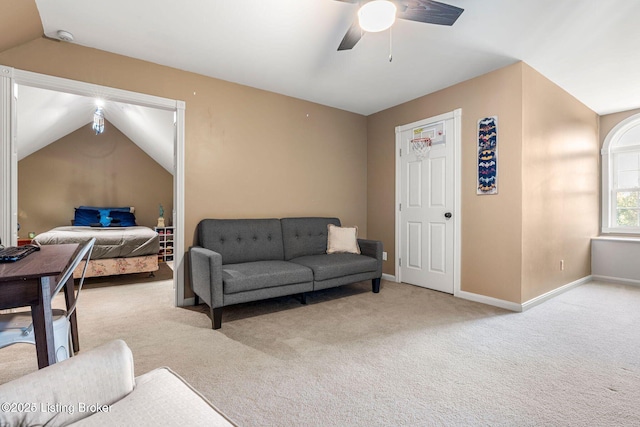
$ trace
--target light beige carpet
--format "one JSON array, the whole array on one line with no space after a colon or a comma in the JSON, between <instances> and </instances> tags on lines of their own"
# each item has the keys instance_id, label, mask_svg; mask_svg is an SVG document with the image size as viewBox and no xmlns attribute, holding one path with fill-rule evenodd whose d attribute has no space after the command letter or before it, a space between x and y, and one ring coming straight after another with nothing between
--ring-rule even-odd
<instances>
[{"instance_id":1,"label":"light beige carpet","mask_svg":"<svg viewBox=\"0 0 640 427\"><path fill-rule=\"evenodd\" d=\"M124 339L133 350L137 375L163 365L173 368L241 426L450 426L454 425L519 426L640 426L640 288L612 284L588 283L524 313L513 313L412 286L383 281L381 294L372 294L367 282L311 294L305 307L291 296L224 309L222 329L213 331L204 306L188 309L172 307L174 297L171 280L110 286L90 285L82 293L79 311L81 349L86 350L118 337ZM34 347L22 344L0 350L0 383L37 369Z\"/></svg>"}]
</instances>

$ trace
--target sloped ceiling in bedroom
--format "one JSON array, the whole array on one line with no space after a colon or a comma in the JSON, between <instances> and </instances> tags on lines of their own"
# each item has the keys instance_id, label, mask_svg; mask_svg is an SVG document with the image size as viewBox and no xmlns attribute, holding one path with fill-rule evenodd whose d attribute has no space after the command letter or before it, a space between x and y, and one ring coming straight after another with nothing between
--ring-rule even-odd
<instances>
[{"instance_id":1,"label":"sloped ceiling in bedroom","mask_svg":"<svg viewBox=\"0 0 640 427\"><path fill-rule=\"evenodd\" d=\"M97 100L93 98L26 86L19 86L17 106L17 139L18 161L84 126L89 126L92 122ZM106 100L103 107L105 118L172 175L174 168L174 116L173 112L110 101Z\"/></svg>"}]
</instances>

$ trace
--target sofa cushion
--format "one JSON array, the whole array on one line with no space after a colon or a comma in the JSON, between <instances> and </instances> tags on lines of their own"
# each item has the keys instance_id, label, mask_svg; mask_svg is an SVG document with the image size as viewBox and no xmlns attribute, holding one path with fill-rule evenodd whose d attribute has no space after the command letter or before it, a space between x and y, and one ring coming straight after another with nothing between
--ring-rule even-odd
<instances>
[{"instance_id":1,"label":"sofa cushion","mask_svg":"<svg viewBox=\"0 0 640 427\"><path fill-rule=\"evenodd\" d=\"M361 273L366 272L373 272L377 270L377 260L367 256L349 253L337 253L333 254L314 255L296 258L291 260L291 262L305 266L313 270L314 280L319 281Z\"/></svg>"},{"instance_id":2,"label":"sofa cushion","mask_svg":"<svg viewBox=\"0 0 640 427\"><path fill-rule=\"evenodd\" d=\"M326 254L327 244L328 224L340 226L340 220L335 218L307 217L305 218L285 218L281 219L284 250L284 259L288 260L305 256Z\"/></svg>"},{"instance_id":3,"label":"sofa cushion","mask_svg":"<svg viewBox=\"0 0 640 427\"><path fill-rule=\"evenodd\" d=\"M313 281L313 272L308 268L298 264L284 261L258 261L254 262L225 265L222 273L224 293L229 294L285 285L309 282Z\"/></svg>"},{"instance_id":4,"label":"sofa cushion","mask_svg":"<svg viewBox=\"0 0 640 427\"><path fill-rule=\"evenodd\" d=\"M357 227L339 227L332 224L328 224L327 254L336 253L351 253L360 254L361 252L357 240Z\"/></svg>"},{"instance_id":5,"label":"sofa cushion","mask_svg":"<svg viewBox=\"0 0 640 427\"><path fill-rule=\"evenodd\" d=\"M283 260L284 256L281 225L279 219L205 219L198 224L198 241L200 246L214 251L222 255L222 264L233 264L265 260Z\"/></svg>"},{"instance_id":6,"label":"sofa cushion","mask_svg":"<svg viewBox=\"0 0 640 427\"><path fill-rule=\"evenodd\" d=\"M136 378L136 385L134 390L123 399L103 408L103 412L99 412L78 422L77 426L159 426L163 425L202 426L231 426L235 425L184 380L168 368L160 368Z\"/></svg>"}]
</instances>

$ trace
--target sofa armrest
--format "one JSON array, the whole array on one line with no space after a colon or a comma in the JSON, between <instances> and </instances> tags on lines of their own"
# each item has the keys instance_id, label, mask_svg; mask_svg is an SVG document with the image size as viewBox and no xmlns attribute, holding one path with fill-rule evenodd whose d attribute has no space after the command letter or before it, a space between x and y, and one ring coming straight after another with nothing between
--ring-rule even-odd
<instances>
[{"instance_id":1,"label":"sofa armrest","mask_svg":"<svg viewBox=\"0 0 640 427\"><path fill-rule=\"evenodd\" d=\"M376 259L378 263L377 273L380 278L382 275L382 259L383 245L381 241L364 239L358 239L358 244L360 248L362 255L368 256Z\"/></svg>"},{"instance_id":2,"label":"sofa armrest","mask_svg":"<svg viewBox=\"0 0 640 427\"><path fill-rule=\"evenodd\" d=\"M191 284L193 292L212 308L219 308L224 306L223 295L222 266L222 255L216 252L199 246L194 246L189 248L190 262Z\"/></svg>"},{"instance_id":3,"label":"sofa armrest","mask_svg":"<svg viewBox=\"0 0 640 427\"><path fill-rule=\"evenodd\" d=\"M32 407L16 407L14 411L0 411L0 426L25 425L67 425L89 416L96 412L96 405L112 405L133 391L135 386L133 357L130 348L121 340L115 340L97 348L81 353L76 356L34 372L10 382L0 385L0 402L22 404L29 403Z\"/></svg>"},{"instance_id":4,"label":"sofa armrest","mask_svg":"<svg viewBox=\"0 0 640 427\"><path fill-rule=\"evenodd\" d=\"M74 426L108 427L115 426L186 426L229 427L237 426L180 376L168 368L158 368L136 378L136 389L126 397L113 405L108 412L100 412L78 422Z\"/></svg>"}]
</instances>

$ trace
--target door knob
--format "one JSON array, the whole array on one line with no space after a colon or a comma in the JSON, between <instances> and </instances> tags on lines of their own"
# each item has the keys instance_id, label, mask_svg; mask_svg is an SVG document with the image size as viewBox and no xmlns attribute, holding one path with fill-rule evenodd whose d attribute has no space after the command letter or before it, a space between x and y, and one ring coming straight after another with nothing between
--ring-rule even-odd
<instances>
[{"instance_id":1,"label":"door knob","mask_svg":"<svg viewBox=\"0 0 640 427\"><path fill-rule=\"evenodd\" d=\"M452 213L451 212L447 212L444 214L445 218L450 219L452 217Z\"/></svg>"}]
</instances>

